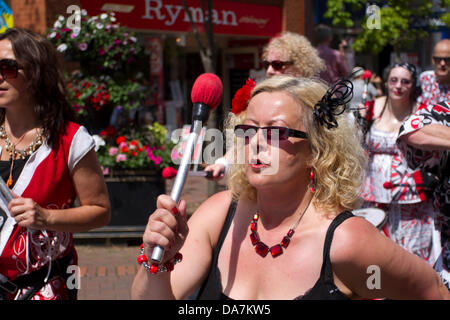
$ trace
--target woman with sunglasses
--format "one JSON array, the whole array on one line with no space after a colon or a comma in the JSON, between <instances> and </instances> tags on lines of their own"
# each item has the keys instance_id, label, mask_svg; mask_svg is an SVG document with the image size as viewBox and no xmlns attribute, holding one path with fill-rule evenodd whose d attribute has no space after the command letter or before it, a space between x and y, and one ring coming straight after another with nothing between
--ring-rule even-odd
<instances>
[{"instance_id":1,"label":"woman with sunglasses","mask_svg":"<svg viewBox=\"0 0 450 320\"><path fill-rule=\"evenodd\" d=\"M319 75L320 72L325 69L324 61L320 58L317 51L306 37L292 32L285 32L271 39L269 43L264 47L262 56L263 65L266 70L266 75L268 78L276 75L291 75L297 77L303 77L310 78Z\"/></svg>"},{"instance_id":2,"label":"woman with sunglasses","mask_svg":"<svg viewBox=\"0 0 450 320\"><path fill-rule=\"evenodd\" d=\"M441 252L440 237L440 216L438 211L434 209L431 202L422 191L424 186L421 173L408 165L406 157L408 156L399 146L397 142L400 127L417 109L416 99L419 91L416 87L416 70L414 66L406 63L396 65L389 71L387 79L387 96L376 99L375 103L373 120L369 125L368 133L365 138L365 145L369 158L365 181L362 194L364 201L363 207L374 207L384 210L388 219L383 229L385 234L404 248L418 256L433 266Z\"/></svg>"},{"instance_id":3,"label":"woman with sunglasses","mask_svg":"<svg viewBox=\"0 0 450 320\"><path fill-rule=\"evenodd\" d=\"M264 47L262 56L263 62L263 66L266 71L266 78L279 75L291 75L297 77L302 77L311 78L319 75L320 72L325 69L325 62L320 58L318 53L307 38L299 34L287 31L271 39L268 44ZM204 171L212 171L213 179L220 179L224 177L228 171L229 162L226 156L216 159L216 163L206 167Z\"/></svg>"},{"instance_id":4,"label":"woman with sunglasses","mask_svg":"<svg viewBox=\"0 0 450 320\"><path fill-rule=\"evenodd\" d=\"M385 297L396 298L437 299L448 296L433 269L418 258L399 247L362 218L355 217L348 211L353 209L358 198L365 158L354 127L343 113L343 107L348 101L348 93L339 93L337 87L327 90L324 84L316 80L286 76L269 78L254 87L249 100L243 102L247 108L229 119L229 124L235 131L237 143L234 149L244 155L244 161L230 167L229 190L215 194L201 205L187 221L185 202L176 203L164 194L158 198L156 211L151 214L145 231L138 261L141 265L132 287L132 299L185 299L195 293L197 299L348 299ZM154 245L160 245L166 250L161 264L153 264L149 259ZM369 283L368 266L376 266L380 273L381 285Z\"/></svg>"},{"instance_id":5,"label":"woman with sunglasses","mask_svg":"<svg viewBox=\"0 0 450 320\"><path fill-rule=\"evenodd\" d=\"M68 265L76 265L77 257L72 240L72 232L79 232L106 225L109 221L110 209L107 191L96 155L93 140L85 128L73 123L73 111L65 96L65 84L57 63L58 59L56 51L52 44L42 36L20 28L13 28L0 35L0 174L15 197L7 204L3 191L0 205L7 217L1 227L0 248L0 299L76 299L76 287L68 288L66 279L73 273L67 273ZM76 197L80 204L74 207Z\"/></svg>"}]
</instances>

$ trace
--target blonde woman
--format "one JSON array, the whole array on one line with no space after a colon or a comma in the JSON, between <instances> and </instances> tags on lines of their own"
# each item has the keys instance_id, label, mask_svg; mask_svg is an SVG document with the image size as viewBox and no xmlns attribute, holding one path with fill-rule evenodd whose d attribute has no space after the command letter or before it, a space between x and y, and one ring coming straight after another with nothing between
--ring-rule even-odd
<instances>
[{"instance_id":1,"label":"blonde woman","mask_svg":"<svg viewBox=\"0 0 450 320\"><path fill-rule=\"evenodd\" d=\"M325 70L325 63L319 56L317 51L306 37L299 34L287 31L282 33L278 36L271 38L268 44L264 47L262 57L263 61L263 65L266 70L266 77L269 78L276 75L291 75L297 77L302 77L309 78L318 77L320 72ZM212 171L213 179L220 179L227 175L230 160L230 156L225 156L217 159L215 163L206 167L204 171Z\"/></svg>"},{"instance_id":2,"label":"blonde woman","mask_svg":"<svg viewBox=\"0 0 450 320\"><path fill-rule=\"evenodd\" d=\"M243 148L247 161L232 166L230 174L230 190L215 194L203 203L187 221L185 202L176 203L164 194L158 198L156 211L150 216L143 238L143 245L138 260L142 264L132 285L132 298L137 299L185 299L198 290L197 299L351 299L385 297L393 298L438 299L449 295L432 268L418 258L399 247L362 218L355 217L348 211L353 209L358 198L365 159L354 127L337 110L344 102L316 80L279 76L264 81L253 89L247 108L234 119L235 133ZM156 244L166 249L161 265L152 264L147 258ZM369 266L376 266L380 273L380 286L367 286Z\"/></svg>"},{"instance_id":3,"label":"blonde woman","mask_svg":"<svg viewBox=\"0 0 450 320\"><path fill-rule=\"evenodd\" d=\"M316 49L315 49L307 38L299 34L291 32L285 32L271 39L267 45L263 50L263 63L266 70L266 76L268 77L285 74L300 77L312 78L319 75L320 71L325 69L324 61L320 58Z\"/></svg>"}]
</instances>

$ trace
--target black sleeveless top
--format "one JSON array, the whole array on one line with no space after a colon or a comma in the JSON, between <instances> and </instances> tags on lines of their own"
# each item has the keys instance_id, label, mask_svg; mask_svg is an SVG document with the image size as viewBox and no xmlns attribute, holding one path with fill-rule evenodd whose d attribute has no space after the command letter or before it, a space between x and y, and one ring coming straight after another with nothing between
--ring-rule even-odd
<instances>
[{"instance_id":1,"label":"black sleeveless top","mask_svg":"<svg viewBox=\"0 0 450 320\"><path fill-rule=\"evenodd\" d=\"M21 159L21 158L14 160L13 170L12 173L13 183L10 188L13 188L19 177L24 167L30 156L26 156L25 159ZM4 179L5 183L8 179L10 174L11 160L0 160L0 176Z\"/></svg>"},{"instance_id":2,"label":"black sleeveless top","mask_svg":"<svg viewBox=\"0 0 450 320\"><path fill-rule=\"evenodd\" d=\"M340 291L334 283L330 258L330 248L335 229L345 220L354 216L350 211L344 211L334 218L328 229L326 234L323 255L323 261L320 276L315 285L304 294L294 299L296 300L349 300L349 298ZM216 247L213 252L213 256L210 270L195 299L202 300L232 300L222 293L222 289L220 272L217 265L220 251L234 216L237 205L237 202L232 202L230 207Z\"/></svg>"}]
</instances>

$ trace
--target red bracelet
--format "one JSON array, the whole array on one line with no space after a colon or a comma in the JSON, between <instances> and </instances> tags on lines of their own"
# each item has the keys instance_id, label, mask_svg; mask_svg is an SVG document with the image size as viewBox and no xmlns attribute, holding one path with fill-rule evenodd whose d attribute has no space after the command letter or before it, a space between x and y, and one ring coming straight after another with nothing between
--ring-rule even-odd
<instances>
[{"instance_id":1,"label":"red bracelet","mask_svg":"<svg viewBox=\"0 0 450 320\"><path fill-rule=\"evenodd\" d=\"M174 269L174 265L182 261L182 254L178 252L174 257L174 259L170 262L168 262L163 265L159 265L153 264L149 265L147 256L144 253L144 244L142 244L140 248L140 254L137 259L137 262L145 268L149 273L154 274L155 274L159 272L170 272Z\"/></svg>"}]
</instances>

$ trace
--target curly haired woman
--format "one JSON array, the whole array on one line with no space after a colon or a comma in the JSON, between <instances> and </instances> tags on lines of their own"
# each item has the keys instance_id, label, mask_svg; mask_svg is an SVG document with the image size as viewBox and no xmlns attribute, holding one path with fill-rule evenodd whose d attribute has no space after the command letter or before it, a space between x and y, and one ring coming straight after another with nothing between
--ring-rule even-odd
<instances>
[{"instance_id":1,"label":"curly haired woman","mask_svg":"<svg viewBox=\"0 0 450 320\"><path fill-rule=\"evenodd\" d=\"M342 113L336 111L335 92L316 80L279 75L263 81L252 90L247 109L232 120L238 144L234 150L241 150L245 156L244 163L232 165L229 179L230 190L215 194L203 203L187 222L185 202L176 203L168 196L163 195L158 198L156 211L150 216L143 238L142 253L138 259L142 264L132 286L132 297L136 299L184 299L197 292L197 299L329 299L336 300L370 298L415 299L438 299L450 296L431 267L384 236L363 218L353 216L349 210L354 209L358 199L365 162L364 154L354 127ZM368 266L379 266L381 286L373 288L367 286ZM147 258L155 245L163 246L165 253L161 265L152 264Z\"/></svg>"}]
</instances>

